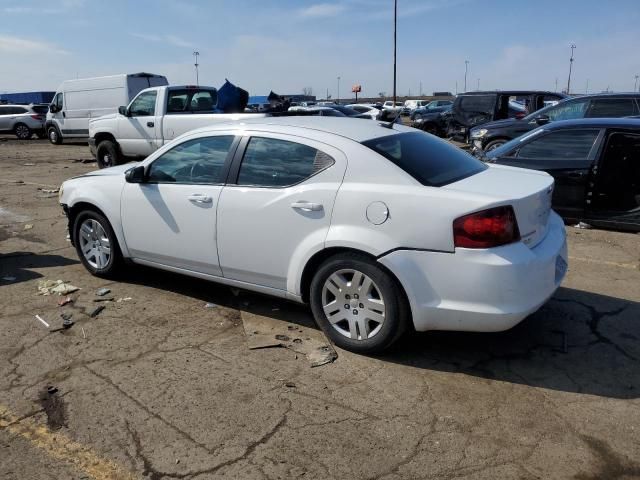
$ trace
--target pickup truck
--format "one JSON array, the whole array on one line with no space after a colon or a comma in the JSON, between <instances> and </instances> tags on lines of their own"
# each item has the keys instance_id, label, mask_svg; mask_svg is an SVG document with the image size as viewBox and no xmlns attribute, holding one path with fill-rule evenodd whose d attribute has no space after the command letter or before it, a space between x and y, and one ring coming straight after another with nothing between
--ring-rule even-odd
<instances>
[{"instance_id":1,"label":"pickup truck","mask_svg":"<svg viewBox=\"0 0 640 480\"><path fill-rule=\"evenodd\" d=\"M89 146L92 154L96 157L99 168L104 168L116 165L125 161L126 157L135 158L144 158L165 144L185 132L217 122L225 122L255 117L265 117L266 114L237 113L229 114L215 112L217 101L217 91L215 87L196 86L160 86L144 89L126 106L119 107L118 112L91 120L89 124Z\"/></svg>"}]
</instances>

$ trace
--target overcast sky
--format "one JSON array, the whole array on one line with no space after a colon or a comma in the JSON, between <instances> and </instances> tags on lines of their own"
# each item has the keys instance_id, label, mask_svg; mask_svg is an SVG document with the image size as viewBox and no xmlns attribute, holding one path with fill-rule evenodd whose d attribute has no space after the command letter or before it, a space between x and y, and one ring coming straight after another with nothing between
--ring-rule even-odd
<instances>
[{"instance_id":1,"label":"overcast sky","mask_svg":"<svg viewBox=\"0 0 640 480\"><path fill-rule=\"evenodd\" d=\"M317 96L336 95L340 76L340 96L345 99L354 83L362 84L363 96L375 96L380 92L392 93L393 0L138 0L46 0L0 0L0 92L55 89L64 79L144 71L166 75L172 84L195 83L192 51L200 51L200 83L219 87L226 78L256 95L267 94L271 89L282 94L300 93L304 87L311 87ZM640 73L640 0L398 0L398 94L417 94L421 88L426 95L438 90L464 91L464 60L470 60L466 89L488 89L517 88L554 90L557 78L559 90L566 87L571 42L576 44L572 91L584 92L588 86L590 92L605 90L628 91L634 89L634 76Z\"/></svg>"}]
</instances>

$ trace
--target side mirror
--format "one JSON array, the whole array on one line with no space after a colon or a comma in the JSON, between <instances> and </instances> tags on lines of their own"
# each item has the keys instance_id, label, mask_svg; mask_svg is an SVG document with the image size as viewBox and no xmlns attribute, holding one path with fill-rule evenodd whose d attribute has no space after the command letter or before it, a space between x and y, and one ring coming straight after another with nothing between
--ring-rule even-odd
<instances>
[{"instance_id":1,"label":"side mirror","mask_svg":"<svg viewBox=\"0 0 640 480\"><path fill-rule=\"evenodd\" d=\"M51 104L49 107L49 111L52 113L56 113L58 112L58 108L55 104Z\"/></svg>"},{"instance_id":2,"label":"side mirror","mask_svg":"<svg viewBox=\"0 0 640 480\"><path fill-rule=\"evenodd\" d=\"M125 106L119 106L118 109L119 114L123 115L124 116L130 116L129 113L128 108Z\"/></svg>"},{"instance_id":3,"label":"side mirror","mask_svg":"<svg viewBox=\"0 0 640 480\"><path fill-rule=\"evenodd\" d=\"M535 119L535 123L540 126L544 125L550 122L550 118L546 115L541 115Z\"/></svg>"},{"instance_id":4,"label":"side mirror","mask_svg":"<svg viewBox=\"0 0 640 480\"><path fill-rule=\"evenodd\" d=\"M131 183L144 183L145 177L145 166L140 165L126 171L125 178L126 182Z\"/></svg>"}]
</instances>

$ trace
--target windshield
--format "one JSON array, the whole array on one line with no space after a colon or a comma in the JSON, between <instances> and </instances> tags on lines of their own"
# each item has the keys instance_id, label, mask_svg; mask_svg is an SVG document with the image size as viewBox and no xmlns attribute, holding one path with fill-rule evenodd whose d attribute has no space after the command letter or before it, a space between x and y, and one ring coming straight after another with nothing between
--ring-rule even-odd
<instances>
[{"instance_id":1,"label":"windshield","mask_svg":"<svg viewBox=\"0 0 640 480\"><path fill-rule=\"evenodd\" d=\"M425 186L437 187L449 184L485 170L487 166L467 153L443 140L423 132L411 132L376 138L361 143L378 153L398 166Z\"/></svg>"}]
</instances>

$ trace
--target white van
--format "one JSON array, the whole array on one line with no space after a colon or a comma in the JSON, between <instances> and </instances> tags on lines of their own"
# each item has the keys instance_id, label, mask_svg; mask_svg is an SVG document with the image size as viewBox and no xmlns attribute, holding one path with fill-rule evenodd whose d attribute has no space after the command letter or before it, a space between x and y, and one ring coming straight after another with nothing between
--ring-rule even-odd
<instances>
[{"instance_id":1,"label":"white van","mask_svg":"<svg viewBox=\"0 0 640 480\"><path fill-rule=\"evenodd\" d=\"M167 77L148 73L136 73L81 79L67 80L59 87L50 105L46 120L46 132L51 144L61 144L64 139L87 139L89 132L89 120L108 114L116 113L119 106L128 104L141 90L151 87L168 85Z\"/></svg>"}]
</instances>

